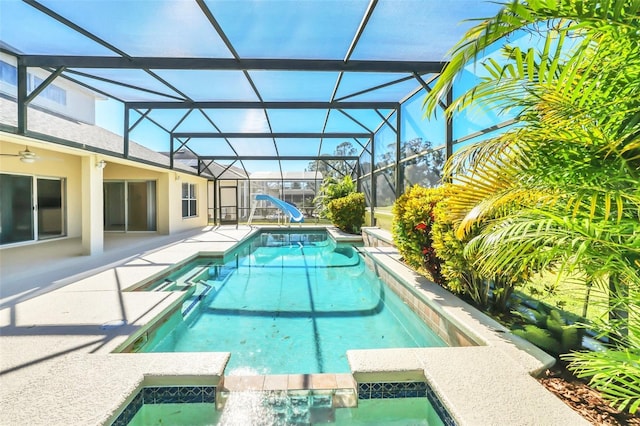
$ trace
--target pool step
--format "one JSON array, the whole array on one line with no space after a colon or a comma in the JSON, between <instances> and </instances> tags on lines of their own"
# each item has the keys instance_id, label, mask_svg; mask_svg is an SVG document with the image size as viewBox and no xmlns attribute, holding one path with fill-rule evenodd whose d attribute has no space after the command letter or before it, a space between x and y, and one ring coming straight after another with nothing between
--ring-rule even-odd
<instances>
[{"instance_id":1,"label":"pool step","mask_svg":"<svg viewBox=\"0 0 640 426\"><path fill-rule=\"evenodd\" d=\"M232 376L225 376L218 388L218 394L216 398L216 403L221 410L230 394L238 392L262 392L276 395L280 394L289 396L289 398L305 396L309 397L309 404L319 404L323 401L330 401L327 405L333 408L352 407L357 406L357 394L356 389L357 385L352 375L346 374L308 374L274 375Z\"/></svg>"},{"instance_id":2,"label":"pool step","mask_svg":"<svg viewBox=\"0 0 640 426\"><path fill-rule=\"evenodd\" d=\"M174 280L166 279L165 280L156 286L152 288L152 291L158 292L167 290L168 288L176 283Z\"/></svg>"}]
</instances>

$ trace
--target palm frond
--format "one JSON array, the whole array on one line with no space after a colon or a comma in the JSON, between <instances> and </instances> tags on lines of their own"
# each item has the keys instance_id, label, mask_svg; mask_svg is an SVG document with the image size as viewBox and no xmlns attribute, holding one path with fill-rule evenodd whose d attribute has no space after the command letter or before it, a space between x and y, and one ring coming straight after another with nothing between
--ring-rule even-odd
<instances>
[{"instance_id":1,"label":"palm frond","mask_svg":"<svg viewBox=\"0 0 640 426\"><path fill-rule=\"evenodd\" d=\"M627 410L632 413L636 412L640 406L640 365L638 361L640 357L640 351L627 349L618 351L610 350L603 352L587 352L573 353L563 358L570 361L570 367L579 378L590 378L590 385L601 392L618 410Z\"/></svg>"},{"instance_id":2,"label":"palm frond","mask_svg":"<svg viewBox=\"0 0 640 426\"><path fill-rule=\"evenodd\" d=\"M468 31L463 38L451 51L451 60L426 98L424 104L427 117L434 114L440 101L445 98L456 77L470 62L475 60L492 44L520 30L547 32L552 29L559 34L573 32L585 37L594 33L601 34L616 31L626 31L634 35L640 23L638 12L640 8L640 0L589 0L580 2L568 1L546 1L542 0L526 1L517 0L503 4L503 8L496 16L486 19ZM554 73L558 64L543 62L543 70L548 68ZM536 24L543 28L536 29ZM586 44L591 41L587 37Z\"/></svg>"}]
</instances>

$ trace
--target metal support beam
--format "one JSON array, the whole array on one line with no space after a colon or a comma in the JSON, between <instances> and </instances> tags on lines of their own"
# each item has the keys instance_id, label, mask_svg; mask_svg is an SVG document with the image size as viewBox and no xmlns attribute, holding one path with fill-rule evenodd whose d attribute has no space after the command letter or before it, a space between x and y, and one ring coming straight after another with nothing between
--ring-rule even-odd
<instances>
[{"instance_id":1,"label":"metal support beam","mask_svg":"<svg viewBox=\"0 0 640 426\"><path fill-rule=\"evenodd\" d=\"M49 135L34 131L27 131L25 136L35 139L60 145L70 147L89 152L97 153L116 158L125 158L122 153L85 144L81 142L77 142ZM144 164L164 169L169 170L168 165L164 163L160 163L145 159L137 156L133 161L137 163ZM185 169L182 173L192 175L196 174Z\"/></svg>"},{"instance_id":2,"label":"metal support beam","mask_svg":"<svg viewBox=\"0 0 640 426\"><path fill-rule=\"evenodd\" d=\"M17 71L17 120L18 134L25 135L28 127L27 122L27 112L28 108L27 93L27 67L23 65L18 64Z\"/></svg>"},{"instance_id":3,"label":"metal support beam","mask_svg":"<svg viewBox=\"0 0 640 426\"><path fill-rule=\"evenodd\" d=\"M185 101L189 98L181 97L161 92L130 84L125 83L117 80L110 79L96 75L91 74L82 72L75 70L66 70L65 77L68 77L68 75L75 75L87 78L93 80L109 83L109 84L119 86L154 95L161 96L166 98L175 100L180 101Z\"/></svg>"},{"instance_id":4,"label":"metal support beam","mask_svg":"<svg viewBox=\"0 0 640 426\"><path fill-rule=\"evenodd\" d=\"M176 138L180 144L177 148L178 149L174 149L174 152L178 152L182 150L184 148L189 149L194 155L198 155L195 152L185 145L190 141L190 138L186 138L188 139L184 141L180 140L182 139Z\"/></svg>"},{"instance_id":5,"label":"metal support beam","mask_svg":"<svg viewBox=\"0 0 640 426\"><path fill-rule=\"evenodd\" d=\"M346 95L335 99L335 101L343 101L346 99L352 98L360 95L368 93L387 87L407 81L413 79L413 75L404 77L385 83L369 88L365 89L352 93Z\"/></svg>"},{"instance_id":6,"label":"metal support beam","mask_svg":"<svg viewBox=\"0 0 640 426\"><path fill-rule=\"evenodd\" d=\"M351 173L349 174L353 177L355 174L357 177L358 170L357 170L359 166L359 160L356 161L355 160L351 168ZM348 165L348 162L347 163Z\"/></svg>"},{"instance_id":7,"label":"metal support beam","mask_svg":"<svg viewBox=\"0 0 640 426\"><path fill-rule=\"evenodd\" d=\"M397 102L298 102L294 101L286 102L268 102L234 101L213 101L209 102L128 102L125 104L134 109L190 109L194 108L211 109L395 109L401 105Z\"/></svg>"},{"instance_id":8,"label":"metal support beam","mask_svg":"<svg viewBox=\"0 0 640 426\"><path fill-rule=\"evenodd\" d=\"M213 192L213 210L214 208L213 215L213 224L217 226L217 218L218 204L219 202L217 194L220 183L217 179L214 179Z\"/></svg>"},{"instance_id":9,"label":"metal support beam","mask_svg":"<svg viewBox=\"0 0 640 426\"><path fill-rule=\"evenodd\" d=\"M136 121L128 130L128 132L130 132L134 130L136 126L144 120L152 110L148 109L143 113L142 112L140 116Z\"/></svg>"},{"instance_id":10,"label":"metal support beam","mask_svg":"<svg viewBox=\"0 0 640 426\"><path fill-rule=\"evenodd\" d=\"M256 160L272 160L293 161L302 160L307 161L316 160L320 161L327 160L357 160L358 156L321 156L319 157L314 155L312 156L212 156L202 155L198 157L201 160L225 161L234 160L245 160L249 161Z\"/></svg>"},{"instance_id":11,"label":"metal support beam","mask_svg":"<svg viewBox=\"0 0 640 426\"><path fill-rule=\"evenodd\" d=\"M420 83L424 90L428 93L429 93L433 90L429 87L429 84L435 80L439 75L440 74L436 74L432 76L431 77L428 81L424 81L420 75L416 73L413 73L414 76L416 80ZM446 109L447 105L446 105L440 100L439 99L438 103L443 110Z\"/></svg>"},{"instance_id":12,"label":"metal support beam","mask_svg":"<svg viewBox=\"0 0 640 426\"><path fill-rule=\"evenodd\" d=\"M453 140L452 143L454 145L464 142L485 134L498 130L511 125L515 124L518 120L514 119L509 120L505 121L476 132L471 133L460 138Z\"/></svg>"},{"instance_id":13,"label":"metal support beam","mask_svg":"<svg viewBox=\"0 0 640 426\"><path fill-rule=\"evenodd\" d=\"M363 33L368 22L374 11L377 4L378 0L370 0L370 2L361 21L354 37L349 47L345 56L344 62L348 62L355 49L359 40Z\"/></svg>"},{"instance_id":14,"label":"metal support beam","mask_svg":"<svg viewBox=\"0 0 640 426\"><path fill-rule=\"evenodd\" d=\"M341 109L338 110L338 111L357 124L370 133L370 135L373 135L374 132L362 123L352 116L343 110Z\"/></svg>"},{"instance_id":15,"label":"metal support beam","mask_svg":"<svg viewBox=\"0 0 640 426\"><path fill-rule=\"evenodd\" d=\"M375 224L375 217L376 193L376 181L374 176L375 162L375 137L371 139L371 170L369 174L370 180L371 201L370 212L370 222L373 227Z\"/></svg>"},{"instance_id":16,"label":"metal support beam","mask_svg":"<svg viewBox=\"0 0 640 426\"><path fill-rule=\"evenodd\" d=\"M123 149L123 157L128 159L129 151L129 135L130 137L129 131L130 125L129 127L130 117L130 108L125 104L124 112L124 116L123 120L124 124Z\"/></svg>"},{"instance_id":17,"label":"metal support beam","mask_svg":"<svg viewBox=\"0 0 640 426\"><path fill-rule=\"evenodd\" d=\"M375 111L379 117L383 120L383 122L379 128L376 131L380 129L385 124L389 126L394 132L398 130L391 124L389 120L393 112L388 116L386 117L378 110L376 109ZM396 110L400 110L400 106L397 107Z\"/></svg>"},{"instance_id":18,"label":"metal support beam","mask_svg":"<svg viewBox=\"0 0 640 426\"><path fill-rule=\"evenodd\" d=\"M346 132L326 133L305 133L301 132L253 133L231 132L218 133L214 132L176 132L171 134L178 138L227 138L231 139L238 138L245 138L249 139L258 138L285 138L306 139L329 138L367 138L372 135L369 133L350 133Z\"/></svg>"},{"instance_id":19,"label":"metal support beam","mask_svg":"<svg viewBox=\"0 0 640 426\"><path fill-rule=\"evenodd\" d=\"M366 147L366 143L364 144L356 138L353 139L362 149L360 156L364 151L368 152L367 148ZM366 139L371 139L373 138L373 134L369 134L371 135Z\"/></svg>"},{"instance_id":20,"label":"metal support beam","mask_svg":"<svg viewBox=\"0 0 640 426\"><path fill-rule=\"evenodd\" d=\"M224 70L248 71L254 70L314 71L355 72L420 73L440 73L447 62L425 61L394 61L372 60L326 60L304 59L262 59L210 58L148 57L76 56L46 55L25 55L21 57L24 65L31 67L51 67L88 68L135 69L157 69ZM120 52L112 46L106 45L112 50L124 56L124 52ZM86 36L91 37L89 33L83 32ZM82 32L76 25L75 30Z\"/></svg>"},{"instance_id":21,"label":"metal support beam","mask_svg":"<svg viewBox=\"0 0 640 426\"><path fill-rule=\"evenodd\" d=\"M400 158L402 153L401 140L401 108L398 108L396 115L396 141L395 164L394 176L395 184L395 194L396 200L403 192L403 179L401 167L400 162Z\"/></svg>"},{"instance_id":22,"label":"metal support beam","mask_svg":"<svg viewBox=\"0 0 640 426\"><path fill-rule=\"evenodd\" d=\"M316 163L317 164L321 162L325 162L323 163L329 168L333 170L338 176L342 177L346 176L341 172L343 171L339 170L330 163L329 162L318 159ZM317 173L315 176L316 180L317 178Z\"/></svg>"},{"instance_id":23,"label":"metal support beam","mask_svg":"<svg viewBox=\"0 0 640 426\"><path fill-rule=\"evenodd\" d=\"M221 39L234 58L238 59L239 55L229 39L225 33L221 26L215 18L206 4L204 0L196 0L196 2L205 16L209 21L214 28L218 35Z\"/></svg>"},{"instance_id":24,"label":"metal support beam","mask_svg":"<svg viewBox=\"0 0 640 426\"><path fill-rule=\"evenodd\" d=\"M361 173L361 169L360 160L358 159L355 164L355 169L354 167L356 178L356 190L359 192L363 192L362 190Z\"/></svg>"},{"instance_id":25,"label":"metal support beam","mask_svg":"<svg viewBox=\"0 0 640 426\"><path fill-rule=\"evenodd\" d=\"M378 0L370 0L367 8L352 40L343 60L345 64L349 62L354 51L377 5ZM331 96L331 102L335 102L337 93L339 89L344 73L344 71L340 71ZM326 128L330 113L328 111L323 128L323 132ZM322 147L322 140L317 153L320 154ZM364 128L369 131L366 127L361 125Z\"/></svg>"},{"instance_id":26,"label":"metal support beam","mask_svg":"<svg viewBox=\"0 0 640 426\"><path fill-rule=\"evenodd\" d=\"M446 147L446 159L448 159L452 156L453 150L453 114L446 118L445 139ZM447 93L446 98L447 107L452 104L453 100L453 84Z\"/></svg>"},{"instance_id":27,"label":"metal support beam","mask_svg":"<svg viewBox=\"0 0 640 426\"><path fill-rule=\"evenodd\" d=\"M36 97L44 90L49 86L49 84L63 72L65 68L60 66L56 71L51 74L37 87L27 96L26 103L30 103Z\"/></svg>"},{"instance_id":28,"label":"metal support beam","mask_svg":"<svg viewBox=\"0 0 640 426\"><path fill-rule=\"evenodd\" d=\"M169 167L170 169L174 169L174 136L172 135L170 135L170 148L169 163Z\"/></svg>"},{"instance_id":29,"label":"metal support beam","mask_svg":"<svg viewBox=\"0 0 640 426\"><path fill-rule=\"evenodd\" d=\"M171 130L170 133L173 133L186 119L193 111L194 110L190 109L181 117Z\"/></svg>"},{"instance_id":30,"label":"metal support beam","mask_svg":"<svg viewBox=\"0 0 640 426\"><path fill-rule=\"evenodd\" d=\"M84 87L92 91L102 95L108 98L116 100L124 104L125 100L120 98L112 93L99 89L84 82L72 77L71 76L70 70L66 70L64 78L69 81L81 87ZM52 71L52 68L47 68L48 71Z\"/></svg>"},{"instance_id":31,"label":"metal support beam","mask_svg":"<svg viewBox=\"0 0 640 426\"><path fill-rule=\"evenodd\" d=\"M236 161L233 161L222 170L223 171L219 173L218 176L214 176L217 178L221 177L222 175L236 163ZM207 167L211 165L213 162L213 160L211 160L211 161L207 166Z\"/></svg>"},{"instance_id":32,"label":"metal support beam","mask_svg":"<svg viewBox=\"0 0 640 426\"><path fill-rule=\"evenodd\" d=\"M221 26L207 5L204 0L196 0L197 3L202 11L216 31L218 35L232 55L235 61L237 62L241 61L240 56ZM264 100L263 97L247 69L243 69L242 71L247 81L251 87L259 101L263 104ZM272 133L273 129L266 110L264 109L265 118L266 118L269 129ZM276 152L279 156L278 147L275 138L272 137L273 145ZM282 167L279 161L279 165L282 174Z\"/></svg>"}]
</instances>

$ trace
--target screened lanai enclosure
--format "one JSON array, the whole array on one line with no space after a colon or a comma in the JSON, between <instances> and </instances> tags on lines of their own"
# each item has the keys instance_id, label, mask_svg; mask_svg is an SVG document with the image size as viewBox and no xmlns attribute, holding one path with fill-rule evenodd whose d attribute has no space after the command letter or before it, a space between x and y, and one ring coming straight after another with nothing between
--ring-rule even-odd
<instances>
[{"instance_id":1,"label":"screened lanai enclosure","mask_svg":"<svg viewBox=\"0 0 640 426\"><path fill-rule=\"evenodd\" d=\"M461 146L500 131L506 124L489 110L478 114L466 112L445 120L443 113L425 119L422 101L447 61L447 52L473 23L467 19L495 14L500 5L474 0L447 2L433 0L313 0L296 1L138 0L5 0L0 3L0 93L0 129L10 133L190 173L209 178L207 201L210 222L235 223L247 220L255 195L263 192L296 205L309 218L315 217L313 200L324 178L351 175L366 198L372 219L376 208L387 207L410 185L437 186L445 159ZM477 76L471 66L452 90L464 90ZM45 118L43 112L75 122L74 132ZM183 187L183 208L189 208L189 185ZM457 93L450 93L439 105L444 109ZM260 212L264 219L275 218L276 210Z\"/></svg>"}]
</instances>

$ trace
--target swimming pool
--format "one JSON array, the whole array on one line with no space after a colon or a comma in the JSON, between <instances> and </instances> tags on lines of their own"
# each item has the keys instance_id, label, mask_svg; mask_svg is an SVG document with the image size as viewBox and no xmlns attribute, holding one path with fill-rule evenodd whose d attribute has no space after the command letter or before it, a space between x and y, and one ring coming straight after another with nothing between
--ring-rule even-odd
<instances>
[{"instance_id":1,"label":"swimming pool","mask_svg":"<svg viewBox=\"0 0 640 426\"><path fill-rule=\"evenodd\" d=\"M181 276L161 279L150 288L164 286L171 288L173 284L182 282L184 288L200 287L196 292L199 304L190 303L188 311L176 312L166 323L150 333L147 342L136 350L143 352L179 352L218 351L231 352L231 358L226 370L227 374L261 374L350 372L345 353L349 349L362 349L445 346L443 340L424 324L406 304L367 268L354 247L335 243L325 232L263 232L239 248L224 261L202 258L181 268Z\"/></svg>"}]
</instances>

